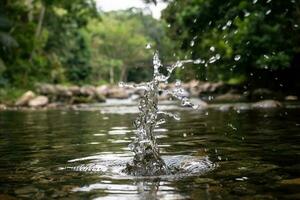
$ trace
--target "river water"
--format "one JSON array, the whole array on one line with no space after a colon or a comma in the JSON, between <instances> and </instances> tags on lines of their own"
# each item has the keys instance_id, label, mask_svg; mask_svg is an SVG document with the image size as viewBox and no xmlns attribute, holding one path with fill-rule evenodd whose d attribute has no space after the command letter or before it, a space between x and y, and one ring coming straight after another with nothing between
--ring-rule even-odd
<instances>
[{"instance_id":1,"label":"river water","mask_svg":"<svg viewBox=\"0 0 300 200\"><path fill-rule=\"evenodd\" d=\"M218 105L202 110L184 109L168 103L160 107L164 110L171 110L181 116L180 122L169 118L168 122L155 130L162 155L166 159L192 159L196 158L203 161L203 170L193 174L184 174L156 177L137 177L124 175L121 171L127 161L133 157L128 146L134 136L132 123L137 114L136 103L128 101L113 102L82 107L74 110L4 111L0 112L0 199L154 199L300 199L300 106L288 106L288 108L260 110L248 109L247 103L230 110L225 105Z\"/></svg>"}]
</instances>

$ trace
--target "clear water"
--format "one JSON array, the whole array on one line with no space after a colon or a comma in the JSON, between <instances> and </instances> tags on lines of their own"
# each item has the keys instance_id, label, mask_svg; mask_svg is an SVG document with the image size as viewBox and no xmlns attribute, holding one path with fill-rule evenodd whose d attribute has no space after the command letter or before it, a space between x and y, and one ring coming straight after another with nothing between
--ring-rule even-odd
<instances>
[{"instance_id":1,"label":"clear water","mask_svg":"<svg viewBox=\"0 0 300 200\"><path fill-rule=\"evenodd\" d=\"M203 159L203 173L148 177L135 177L122 174L117 166L121 166L133 156L127 146L134 136L132 122L136 117L136 102L109 102L103 106L96 105L71 111L6 111L0 112L0 199L117 199L272 199L300 199L299 183L300 169L300 110L298 106L292 106L286 109L266 110L262 111L242 109L238 111L220 109L221 105L216 106L206 110L199 110L183 109L171 104L166 103L160 108L180 114L181 121L170 121L155 130L163 158L178 156L181 160L189 157ZM204 166L211 162L215 168L208 168L212 165ZM100 168L107 165L107 171Z\"/></svg>"}]
</instances>

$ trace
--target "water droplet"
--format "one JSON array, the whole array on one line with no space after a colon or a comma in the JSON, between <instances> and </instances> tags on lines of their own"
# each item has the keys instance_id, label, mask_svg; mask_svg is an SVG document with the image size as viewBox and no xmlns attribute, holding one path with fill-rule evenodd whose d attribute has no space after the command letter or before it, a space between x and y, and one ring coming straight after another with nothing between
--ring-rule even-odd
<instances>
[{"instance_id":1,"label":"water droplet","mask_svg":"<svg viewBox=\"0 0 300 200\"><path fill-rule=\"evenodd\" d=\"M250 13L246 11L245 10L244 16L247 17L251 14Z\"/></svg>"},{"instance_id":2,"label":"water droplet","mask_svg":"<svg viewBox=\"0 0 300 200\"><path fill-rule=\"evenodd\" d=\"M226 26L231 26L232 22L231 20L228 20L226 24Z\"/></svg>"},{"instance_id":3,"label":"water droplet","mask_svg":"<svg viewBox=\"0 0 300 200\"><path fill-rule=\"evenodd\" d=\"M258 0L253 0L253 4L256 4Z\"/></svg>"},{"instance_id":4,"label":"water droplet","mask_svg":"<svg viewBox=\"0 0 300 200\"><path fill-rule=\"evenodd\" d=\"M213 46L211 46L210 49L211 52L214 52L215 51L215 47Z\"/></svg>"},{"instance_id":5,"label":"water droplet","mask_svg":"<svg viewBox=\"0 0 300 200\"><path fill-rule=\"evenodd\" d=\"M238 61L242 58L241 57L240 55L236 55L234 58L235 61Z\"/></svg>"},{"instance_id":6,"label":"water droplet","mask_svg":"<svg viewBox=\"0 0 300 200\"><path fill-rule=\"evenodd\" d=\"M180 87L181 85L181 81L180 80L176 80L175 85L176 87Z\"/></svg>"},{"instance_id":7,"label":"water droplet","mask_svg":"<svg viewBox=\"0 0 300 200\"><path fill-rule=\"evenodd\" d=\"M266 4L267 3L269 3L273 0L267 0Z\"/></svg>"},{"instance_id":8,"label":"water droplet","mask_svg":"<svg viewBox=\"0 0 300 200\"><path fill-rule=\"evenodd\" d=\"M146 46L146 49L151 49L151 44L149 42Z\"/></svg>"},{"instance_id":9,"label":"water droplet","mask_svg":"<svg viewBox=\"0 0 300 200\"><path fill-rule=\"evenodd\" d=\"M213 63L217 61L216 57L214 56L212 56L208 61L208 63L212 64Z\"/></svg>"},{"instance_id":10,"label":"water droplet","mask_svg":"<svg viewBox=\"0 0 300 200\"><path fill-rule=\"evenodd\" d=\"M294 24L294 27L297 28L300 26L298 24Z\"/></svg>"},{"instance_id":11,"label":"water droplet","mask_svg":"<svg viewBox=\"0 0 300 200\"><path fill-rule=\"evenodd\" d=\"M193 39L190 43L190 45L192 48L195 44L195 41Z\"/></svg>"},{"instance_id":12,"label":"water droplet","mask_svg":"<svg viewBox=\"0 0 300 200\"><path fill-rule=\"evenodd\" d=\"M264 58L269 59L269 56L268 55L264 55Z\"/></svg>"},{"instance_id":13,"label":"water droplet","mask_svg":"<svg viewBox=\"0 0 300 200\"><path fill-rule=\"evenodd\" d=\"M265 14L268 15L271 13L271 10L268 10L268 12L267 10Z\"/></svg>"}]
</instances>

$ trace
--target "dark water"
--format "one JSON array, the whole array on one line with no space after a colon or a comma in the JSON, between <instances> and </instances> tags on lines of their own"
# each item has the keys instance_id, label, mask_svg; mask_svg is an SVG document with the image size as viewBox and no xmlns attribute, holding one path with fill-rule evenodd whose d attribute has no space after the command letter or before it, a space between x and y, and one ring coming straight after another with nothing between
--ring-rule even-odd
<instances>
[{"instance_id":1,"label":"dark water","mask_svg":"<svg viewBox=\"0 0 300 200\"><path fill-rule=\"evenodd\" d=\"M296 108L268 110L234 110L222 111L216 108L201 111L183 110L175 108L181 117L181 121L170 120L156 131L163 156L187 155L210 160L216 167L201 173L188 176L150 177L133 177L120 174L117 168L107 171L103 169L89 173L87 168L79 166L97 166L99 160L106 160L108 165L114 162L123 163L132 155L127 146L130 142L133 135L131 122L135 119L136 115L132 106L106 107L101 108L102 112L90 108L74 111L6 111L0 112L0 199L149 199L300 199L300 109ZM77 166L77 170L69 170L65 167L72 166ZM175 107L165 106L171 109Z\"/></svg>"}]
</instances>

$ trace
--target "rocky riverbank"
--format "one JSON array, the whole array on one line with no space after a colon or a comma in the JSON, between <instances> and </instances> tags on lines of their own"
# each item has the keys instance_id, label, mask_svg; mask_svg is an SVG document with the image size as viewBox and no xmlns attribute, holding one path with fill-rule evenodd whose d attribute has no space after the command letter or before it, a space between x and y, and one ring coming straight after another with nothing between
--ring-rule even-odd
<instances>
[{"instance_id":1,"label":"rocky riverbank","mask_svg":"<svg viewBox=\"0 0 300 200\"><path fill-rule=\"evenodd\" d=\"M104 102L108 99L128 99L137 100L142 95L143 91L130 88L122 88L116 85L111 85L91 86L93 85L78 86L74 85L70 86L47 84L39 84L34 91L27 91L20 97L16 101L13 105L0 104L0 110L4 110L8 108L53 108L66 107L74 105L78 105ZM280 107L283 105L278 101L297 101L299 97L291 95L285 96L281 93L272 91L264 88L261 88L250 91L228 85L221 82L215 83L195 81L191 81L187 83L183 83L184 90L181 95L192 98L197 98L203 108L209 103L230 102L255 102L252 107L257 108ZM176 86L173 84L162 84L162 88L171 90ZM161 93L159 97L160 100L167 100L171 98L167 95L169 94Z\"/></svg>"}]
</instances>

